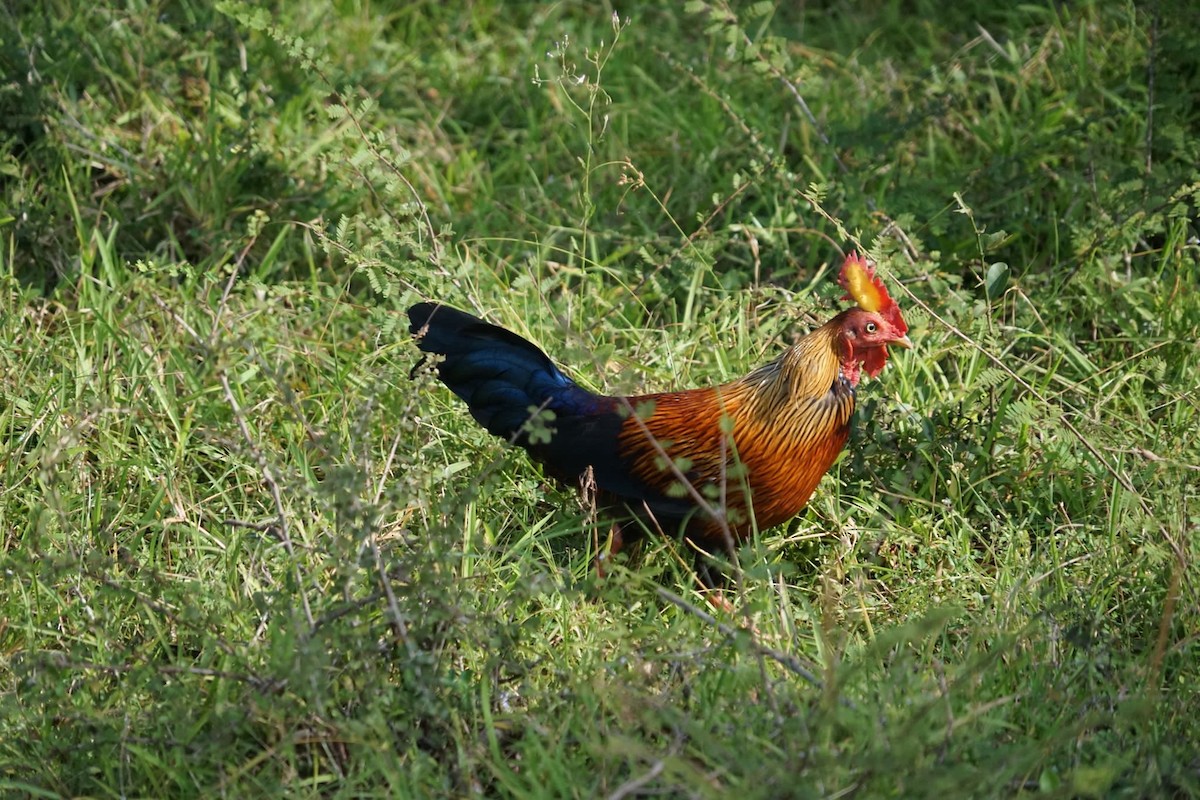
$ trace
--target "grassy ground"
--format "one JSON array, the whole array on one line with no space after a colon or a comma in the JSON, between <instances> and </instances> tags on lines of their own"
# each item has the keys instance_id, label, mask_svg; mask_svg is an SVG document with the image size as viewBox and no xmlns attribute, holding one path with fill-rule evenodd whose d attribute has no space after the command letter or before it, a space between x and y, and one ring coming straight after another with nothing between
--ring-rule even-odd
<instances>
[{"instance_id":1,"label":"grassy ground","mask_svg":"<svg viewBox=\"0 0 1200 800\"><path fill-rule=\"evenodd\" d=\"M266 11L235 3L51 0L0 9L0 534L0 795L42 797L417 797L1200 796L1200 543L1200 223L1200 62L1193 42L1200 15L1191 3L1005 3L641 4L615 10L594 4L278 3ZM709 616L674 542L652 542L600 583L592 573L595 525L571 493L547 484L525 457L487 436L429 375L408 376L417 359L400 311L420 297L470 308L541 343L585 385L613 392L699 385L745 373L840 305L828 268L857 244L873 252L900 297L917 346L861 389L855 439L799 519L743 547L734 614Z\"/></svg>"}]
</instances>

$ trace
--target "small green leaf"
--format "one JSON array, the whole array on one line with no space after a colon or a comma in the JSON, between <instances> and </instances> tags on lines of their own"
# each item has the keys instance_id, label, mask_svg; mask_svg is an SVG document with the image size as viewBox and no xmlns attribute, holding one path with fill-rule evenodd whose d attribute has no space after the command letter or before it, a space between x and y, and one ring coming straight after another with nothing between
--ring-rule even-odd
<instances>
[{"instance_id":1,"label":"small green leaf","mask_svg":"<svg viewBox=\"0 0 1200 800\"><path fill-rule=\"evenodd\" d=\"M981 239L982 248L986 252L990 252L1001 245L1010 238L1008 233L1003 230L982 234Z\"/></svg>"},{"instance_id":2,"label":"small green leaf","mask_svg":"<svg viewBox=\"0 0 1200 800\"><path fill-rule=\"evenodd\" d=\"M1004 292L1007 287L1011 271L1009 265L1004 262L994 262L989 268L987 272L985 284L986 293L989 300L994 300L1000 297Z\"/></svg>"},{"instance_id":3,"label":"small green leaf","mask_svg":"<svg viewBox=\"0 0 1200 800\"><path fill-rule=\"evenodd\" d=\"M1056 791L1061 786L1061 780L1057 773L1048 768L1042 771L1038 779L1039 790L1044 793L1048 793Z\"/></svg>"}]
</instances>

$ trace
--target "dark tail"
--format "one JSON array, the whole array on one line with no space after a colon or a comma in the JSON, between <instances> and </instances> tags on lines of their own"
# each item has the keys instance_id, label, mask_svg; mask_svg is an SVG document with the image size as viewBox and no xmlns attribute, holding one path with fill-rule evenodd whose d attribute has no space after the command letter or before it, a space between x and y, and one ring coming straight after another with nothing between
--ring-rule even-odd
<instances>
[{"instance_id":1,"label":"dark tail","mask_svg":"<svg viewBox=\"0 0 1200 800\"><path fill-rule=\"evenodd\" d=\"M473 417L491 433L530 448L524 427L537 410L548 409L558 415L585 413L590 405L600 398L580 388L560 371L540 349L518 335L449 306L433 303L419 303L409 309L410 328L421 351L445 356L437 369L441 381L466 403Z\"/></svg>"},{"instance_id":2,"label":"dark tail","mask_svg":"<svg viewBox=\"0 0 1200 800\"><path fill-rule=\"evenodd\" d=\"M595 486L628 503L635 514L647 505L663 524L671 526L694 511L691 499L665 496L635 476L619 448L622 427L628 415L621 399L594 394L581 388L560 371L540 349L518 335L451 307L434 303L418 303L409 309L410 329L420 350L444 356L437 368L440 380L466 403L473 417L488 431L521 446L545 466L548 473L570 485L577 485L584 476ZM552 412L552 417L530 427L526 424L541 410Z\"/></svg>"}]
</instances>

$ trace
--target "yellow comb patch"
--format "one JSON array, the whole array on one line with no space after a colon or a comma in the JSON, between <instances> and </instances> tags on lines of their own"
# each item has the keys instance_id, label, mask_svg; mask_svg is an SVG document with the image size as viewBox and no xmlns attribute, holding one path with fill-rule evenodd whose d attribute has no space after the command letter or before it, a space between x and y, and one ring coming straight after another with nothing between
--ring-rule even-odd
<instances>
[{"instance_id":1,"label":"yellow comb patch","mask_svg":"<svg viewBox=\"0 0 1200 800\"><path fill-rule=\"evenodd\" d=\"M843 269L843 275L845 279L845 288L862 310L869 312L879 312L883 306L883 296L880 290L875 284L863 261L859 259L847 259Z\"/></svg>"}]
</instances>

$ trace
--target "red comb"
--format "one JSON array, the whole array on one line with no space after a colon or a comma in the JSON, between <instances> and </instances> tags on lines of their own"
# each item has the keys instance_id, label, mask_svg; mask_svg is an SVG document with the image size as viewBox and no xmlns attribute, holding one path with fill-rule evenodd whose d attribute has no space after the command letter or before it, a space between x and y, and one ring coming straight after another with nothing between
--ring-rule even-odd
<instances>
[{"instance_id":1,"label":"red comb","mask_svg":"<svg viewBox=\"0 0 1200 800\"><path fill-rule=\"evenodd\" d=\"M843 299L853 299L864 311L880 313L902 336L908 329L895 302L890 296L881 279L876 276L874 266L870 265L856 252L851 252L846 258L839 273L838 282L848 293Z\"/></svg>"}]
</instances>

